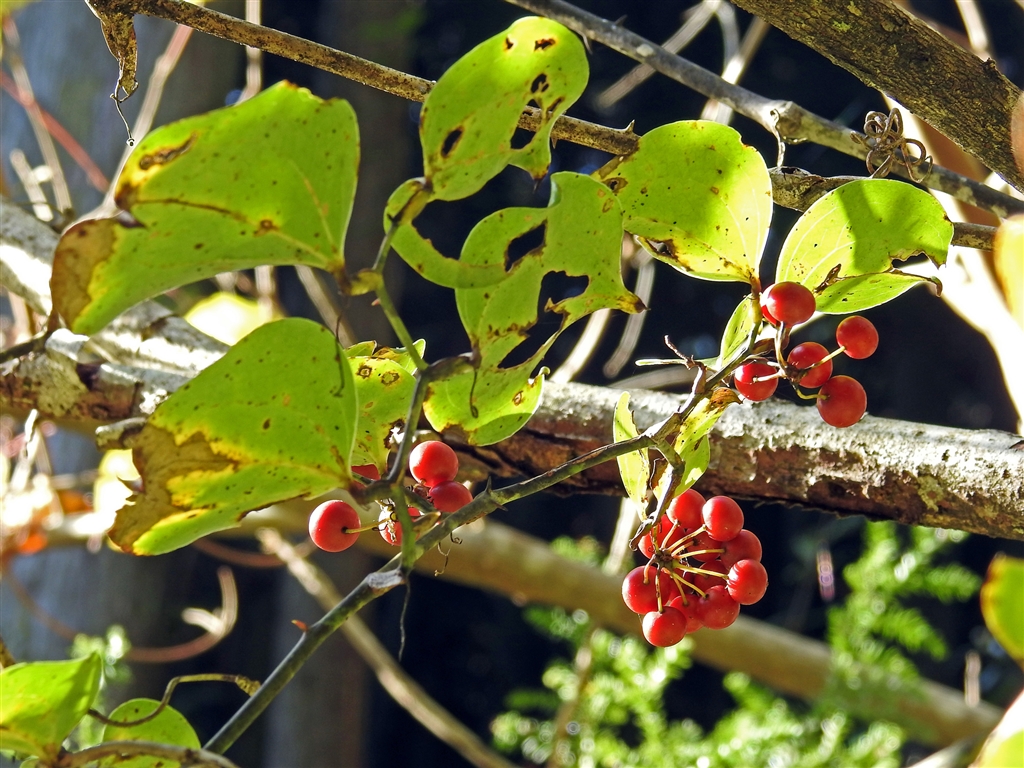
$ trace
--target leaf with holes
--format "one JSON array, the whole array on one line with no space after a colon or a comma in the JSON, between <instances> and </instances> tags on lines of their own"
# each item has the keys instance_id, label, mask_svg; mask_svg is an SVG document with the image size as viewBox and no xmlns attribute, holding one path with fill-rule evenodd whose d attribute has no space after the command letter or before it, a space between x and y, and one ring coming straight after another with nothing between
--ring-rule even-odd
<instances>
[{"instance_id":1,"label":"leaf with holes","mask_svg":"<svg viewBox=\"0 0 1024 768\"><path fill-rule=\"evenodd\" d=\"M670 489L673 496L678 495L693 486L706 471L710 460L710 448L708 435L727 407L731 404L739 402L739 397L734 391L726 387L719 387L697 405L684 423L682 428L672 441L673 446L681 462L677 475L678 483L674 489ZM660 500L666 492L668 473L663 474L655 492Z\"/></svg>"},{"instance_id":2,"label":"leaf with holes","mask_svg":"<svg viewBox=\"0 0 1024 768\"><path fill-rule=\"evenodd\" d=\"M543 356L563 330L577 320L605 306L633 313L644 308L639 300L624 287L620 274L621 212L618 203L606 187L586 176L565 172L553 174L550 202L547 208L511 208L498 211L480 222L467 240L464 259L473 264L501 264L508 274L500 284L483 288L456 290L456 304L474 350L474 370L432 383L423 409L435 430L458 429L469 443L490 444L514 434L532 415L540 396L541 380L532 378ZM562 292L573 278L586 285L579 293L550 298L538 309L546 277ZM528 355L520 348L532 330L542 340L536 352ZM517 243L526 240L531 249L514 263L508 263Z\"/></svg>"},{"instance_id":3,"label":"leaf with holes","mask_svg":"<svg viewBox=\"0 0 1024 768\"><path fill-rule=\"evenodd\" d=\"M986 626L1011 658L1024 668L1024 605L1021 598L1024 593L1024 560L997 553L991 562L980 595L981 607Z\"/></svg>"},{"instance_id":4,"label":"leaf with holes","mask_svg":"<svg viewBox=\"0 0 1024 768\"><path fill-rule=\"evenodd\" d=\"M624 209L624 228L638 237L651 254L680 271L702 279L754 283L768 234L772 213L771 181L764 160L755 149L743 144L738 133L732 128L708 121L684 121L661 126L642 136L634 154L616 158L593 174L613 189Z\"/></svg>"},{"instance_id":5,"label":"leaf with holes","mask_svg":"<svg viewBox=\"0 0 1024 768\"><path fill-rule=\"evenodd\" d=\"M903 182L885 179L862 179L844 185L824 195L803 214L787 237L779 258L776 280L802 283L815 294L818 311L830 314L843 314L861 311L886 302L928 279L898 271L894 263L922 253L938 266L944 264L954 229L938 201L929 194Z\"/></svg>"},{"instance_id":6,"label":"leaf with holes","mask_svg":"<svg viewBox=\"0 0 1024 768\"><path fill-rule=\"evenodd\" d=\"M651 492L649 487L650 475L649 452L646 448L617 457L620 474L627 494L636 507L638 513L641 517L645 516ZM623 392L616 406L613 425L613 438L615 442L621 442L635 437L639 434L628 406L630 397L629 392Z\"/></svg>"},{"instance_id":7,"label":"leaf with holes","mask_svg":"<svg viewBox=\"0 0 1024 768\"><path fill-rule=\"evenodd\" d=\"M359 152L356 118L347 101L324 101L290 84L282 83L241 104L173 123L151 132L135 149L117 182L115 200L125 212L117 217L82 221L65 232L57 246L51 287L55 306L73 331L86 334L95 332L128 307L175 287L226 272L267 264L301 264L338 272L344 267L343 245L354 196Z\"/></svg>"},{"instance_id":8,"label":"leaf with holes","mask_svg":"<svg viewBox=\"0 0 1024 768\"><path fill-rule=\"evenodd\" d=\"M544 176L550 163L549 136L555 120L582 95L590 73L585 51L577 35L555 21L537 16L518 19L505 31L476 46L447 70L429 93L420 112L420 135L424 160L424 176L431 199L457 201L474 193L509 164L525 169L536 180ZM539 108L541 125L523 148L512 148L512 140L523 110L530 106Z\"/></svg>"},{"instance_id":9,"label":"leaf with holes","mask_svg":"<svg viewBox=\"0 0 1024 768\"><path fill-rule=\"evenodd\" d=\"M56 760L64 741L93 704L99 690L103 662L96 653L83 658L75 660L20 663L5 667L0 674L0 749L43 757L49 762Z\"/></svg>"},{"instance_id":10,"label":"leaf with holes","mask_svg":"<svg viewBox=\"0 0 1024 768\"><path fill-rule=\"evenodd\" d=\"M349 357L354 377L359 409L356 439L351 462L353 466L372 464L380 470L386 469L393 431L403 429L416 384L415 369L406 350L381 347L362 355Z\"/></svg>"},{"instance_id":11,"label":"leaf with holes","mask_svg":"<svg viewBox=\"0 0 1024 768\"><path fill-rule=\"evenodd\" d=\"M503 280L504 274L497 264L472 264L445 256L415 229L413 221L431 200L458 200L473 194L510 164L527 170L535 180L543 177L550 164L550 133L556 119L581 95L589 77L585 50L576 35L556 22L535 16L520 19L502 33L478 45L448 69L427 96L420 114L420 135L424 160L424 178L406 181L390 197L385 211L384 230L394 228L392 245L397 253L427 280L452 288L480 288ZM540 110L540 126L523 147L515 148L511 144L524 108L532 106Z\"/></svg>"},{"instance_id":12,"label":"leaf with holes","mask_svg":"<svg viewBox=\"0 0 1024 768\"><path fill-rule=\"evenodd\" d=\"M176 549L210 533L234 527L246 513L291 498L317 495L350 483L349 471L358 415L358 397L351 366L330 331L305 319L288 319L262 325L160 405L133 444L134 461L142 477L143 490L119 511L109 537L123 550L137 554L158 554Z\"/></svg>"},{"instance_id":13,"label":"leaf with holes","mask_svg":"<svg viewBox=\"0 0 1024 768\"><path fill-rule=\"evenodd\" d=\"M152 719L137 725L127 726L106 724L103 733L103 741L145 741L197 749L202 746L193 728L182 714L170 706L166 706ZM119 722L132 722L146 717L156 710L160 702L145 698L131 699L117 707L107 718ZM172 768L178 763L169 762L165 757L137 756L126 759L112 755L99 761L98 765L105 768Z\"/></svg>"}]
</instances>

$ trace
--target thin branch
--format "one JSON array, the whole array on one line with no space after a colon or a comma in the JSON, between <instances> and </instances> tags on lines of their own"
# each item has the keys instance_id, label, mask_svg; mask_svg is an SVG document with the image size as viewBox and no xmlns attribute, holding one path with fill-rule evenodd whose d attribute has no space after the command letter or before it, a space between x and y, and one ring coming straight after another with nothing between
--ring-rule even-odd
<instances>
[{"instance_id":1,"label":"thin branch","mask_svg":"<svg viewBox=\"0 0 1024 768\"><path fill-rule=\"evenodd\" d=\"M950 41L924 23L888 0L857 0L854 13L847 0L824 0L796 4L783 0L734 0L739 7L758 15L793 38L815 50L868 85L892 97L976 157L1018 189L1024 192L1024 158L1014 158L1011 125L1024 108L1021 90L1000 73L994 61L985 61Z\"/></svg>"},{"instance_id":2,"label":"thin branch","mask_svg":"<svg viewBox=\"0 0 1024 768\"><path fill-rule=\"evenodd\" d=\"M818 116L789 101L772 100L727 82L717 75L661 48L654 43L619 26L561 0L506 0L513 4L556 20L589 39L599 42L635 60L645 62L661 73L710 98L714 98L761 125L783 143L813 142L861 159L866 157L868 150L850 137L855 133L844 126ZM960 200L1003 216L1024 210L1024 202L1000 193L985 185L943 168L934 167L925 183L930 187L950 194ZM897 169L897 173L909 177L905 169ZM787 2L779 5L788 9L792 5Z\"/></svg>"},{"instance_id":3,"label":"thin branch","mask_svg":"<svg viewBox=\"0 0 1024 768\"><path fill-rule=\"evenodd\" d=\"M820 117L788 101L770 100L726 82L722 78L668 52L639 36L567 4L525 0L516 4L543 13L556 7L560 13L551 15L576 31L613 48L644 62L710 98L715 98L766 127L771 132L790 142L812 141L862 159L866 156L866 148L852 140L850 129ZM422 102L434 83L298 37L246 22L182 0L93 0L93 5L164 18L231 41L294 60L413 101ZM1024 202L1005 195L985 185L936 166L926 183L963 201L1004 217L1024 210ZM635 150L637 137L630 128L618 130L563 116L554 123L551 137L621 155ZM519 126L536 131L542 122L538 109L525 110ZM563 10L572 10L563 20Z\"/></svg>"},{"instance_id":4,"label":"thin branch","mask_svg":"<svg viewBox=\"0 0 1024 768\"><path fill-rule=\"evenodd\" d=\"M366 576L353 590L319 621L308 629L293 649L271 674L256 693L243 705L203 748L217 754L226 751L249 726L254 722L321 644L351 616L372 600L406 581L400 570L383 569Z\"/></svg>"},{"instance_id":5,"label":"thin branch","mask_svg":"<svg viewBox=\"0 0 1024 768\"><path fill-rule=\"evenodd\" d=\"M341 630L345 637L374 672L380 684L397 703L433 734L453 748L470 763L481 768L513 768L512 764L494 752L474 733L435 700L407 674L360 618L354 615L342 625ZM341 601L341 596L327 575L315 565L301 556L276 530L266 528L256 532L265 551L281 559L295 578L326 612Z\"/></svg>"},{"instance_id":6,"label":"thin branch","mask_svg":"<svg viewBox=\"0 0 1024 768\"><path fill-rule=\"evenodd\" d=\"M12 73L19 90L27 101L25 108L45 164L49 167L52 175L52 185L57 209L64 217L72 213L73 205L57 152L34 94L28 74L20 55L20 37L13 17L8 14L3 17L3 32L8 41L7 53L10 58Z\"/></svg>"}]
</instances>

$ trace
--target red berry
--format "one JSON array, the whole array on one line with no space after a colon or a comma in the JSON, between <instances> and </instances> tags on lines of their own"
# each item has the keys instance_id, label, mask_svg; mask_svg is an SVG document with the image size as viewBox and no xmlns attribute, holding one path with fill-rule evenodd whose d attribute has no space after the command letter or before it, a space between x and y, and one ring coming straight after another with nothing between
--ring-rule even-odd
<instances>
[{"instance_id":1,"label":"red berry","mask_svg":"<svg viewBox=\"0 0 1024 768\"><path fill-rule=\"evenodd\" d=\"M754 401L763 401L770 397L776 390L778 383L778 378L766 378L777 373L776 369L767 363L757 362L752 362L741 365L734 374L734 384L739 393L749 400ZM760 381L754 381L759 378L765 378Z\"/></svg>"},{"instance_id":2,"label":"red berry","mask_svg":"<svg viewBox=\"0 0 1024 768\"><path fill-rule=\"evenodd\" d=\"M789 365L797 369L807 371L801 375L799 373L796 381L799 385L808 388L816 388L822 386L832 374L833 365L831 359L812 368L816 364L829 355L828 350L823 346L815 342L805 342L798 345L791 350L787 361Z\"/></svg>"},{"instance_id":3,"label":"red berry","mask_svg":"<svg viewBox=\"0 0 1024 768\"><path fill-rule=\"evenodd\" d=\"M430 489L428 494L431 501L437 510L443 513L450 513L458 511L472 500L472 494L463 484L453 481L449 481L437 484Z\"/></svg>"},{"instance_id":4,"label":"red berry","mask_svg":"<svg viewBox=\"0 0 1024 768\"><path fill-rule=\"evenodd\" d=\"M702 508L706 499L698 492L691 488L673 499L669 504L666 513L669 520L675 521L684 534L692 532L703 525Z\"/></svg>"},{"instance_id":5,"label":"red berry","mask_svg":"<svg viewBox=\"0 0 1024 768\"><path fill-rule=\"evenodd\" d=\"M812 316L815 310L815 299L813 293L807 288L801 284L793 282L781 282L769 286L762 296L761 301L763 307L767 309L770 316L779 322L788 325L793 325L805 322Z\"/></svg>"},{"instance_id":6,"label":"red berry","mask_svg":"<svg viewBox=\"0 0 1024 768\"><path fill-rule=\"evenodd\" d=\"M359 537L359 533L346 533L344 529L356 529L360 527L360 519L355 509L345 501L334 500L321 503L311 514L309 520L309 534L311 539L318 548L330 552L340 552L352 546Z\"/></svg>"},{"instance_id":7,"label":"red berry","mask_svg":"<svg viewBox=\"0 0 1024 768\"><path fill-rule=\"evenodd\" d=\"M757 536L749 530L745 529L739 532L735 538L723 544L725 551L719 558L726 568L730 568L741 560L748 559L760 561L762 554L762 545Z\"/></svg>"},{"instance_id":8,"label":"red berry","mask_svg":"<svg viewBox=\"0 0 1024 768\"><path fill-rule=\"evenodd\" d=\"M712 560L712 561L700 564L700 569L714 572L721 575L711 575L690 573L685 576L686 580L703 592L707 592L711 587L725 585L728 572L728 567L719 560Z\"/></svg>"},{"instance_id":9,"label":"red berry","mask_svg":"<svg viewBox=\"0 0 1024 768\"><path fill-rule=\"evenodd\" d=\"M723 543L712 538L708 532L702 532L688 542L687 553L683 553L686 557L691 557L701 562L709 562L717 559L722 552L724 547ZM700 554L687 554L690 552L700 552Z\"/></svg>"},{"instance_id":10,"label":"red berry","mask_svg":"<svg viewBox=\"0 0 1024 768\"><path fill-rule=\"evenodd\" d=\"M682 640L685 635L687 620L683 613L673 607L665 607L662 613L655 611L644 614L642 625L644 637L653 645L659 647L668 647L676 644Z\"/></svg>"},{"instance_id":11,"label":"red berry","mask_svg":"<svg viewBox=\"0 0 1024 768\"><path fill-rule=\"evenodd\" d=\"M440 441L426 441L415 446L410 454L409 469L415 479L420 483L430 488L441 483L454 480L458 470L459 464L457 456L452 448Z\"/></svg>"},{"instance_id":12,"label":"red berry","mask_svg":"<svg viewBox=\"0 0 1024 768\"><path fill-rule=\"evenodd\" d=\"M379 524L378 529L383 539L389 544L393 546L400 546L402 542L402 531L400 523L393 517L393 513L386 509L382 509L379 519ZM408 510L411 518L421 517L423 513L418 509L414 507L409 507Z\"/></svg>"},{"instance_id":13,"label":"red berry","mask_svg":"<svg viewBox=\"0 0 1024 768\"><path fill-rule=\"evenodd\" d=\"M744 559L733 565L729 572L727 590L730 596L741 605L749 605L755 603L761 599L765 593L768 582L767 571L760 562L749 559Z\"/></svg>"},{"instance_id":14,"label":"red berry","mask_svg":"<svg viewBox=\"0 0 1024 768\"><path fill-rule=\"evenodd\" d=\"M842 428L851 426L860 420L865 413L867 401L865 391L858 381L848 376L837 376L832 378L822 386L817 404L818 411L824 421L832 426Z\"/></svg>"},{"instance_id":15,"label":"red berry","mask_svg":"<svg viewBox=\"0 0 1024 768\"><path fill-rule=\"evenodd\" d=\"M671 601L670 606L683 613L686 619L686 623L685 634L691 634L704 626L696 614L698 599L695 595L681 595Z\"/></svg>"},{"instance_id":16,"label":"red berry","mask_svg":"<svg viewBox=\"0 0 1024 768\"><path fill-rule=\"evenodd\" d=\"M371 480L380 480L381 476L380 472L376 466L372 464L365 465L360 465L352 467L352 472Z\"/></svg>"},{"instance_id":17,"label":"red berry","mask_svg":"<svg viewBox=\"0 0 1024 768\"><path fill-rule=\"evenodd\" d=\"M660 588L662 606L666 605L679 594L678 588L668 574L655 567L641 566L632 570L624 577L622 587L623 601L634 613L643 614L658 610L658 595L655 578Z\"/></svg>"},{"instance_id":18,"label":"red berry","mask_svg":"<svg viewBox=\"0 0 1024 768\"><path fill-rule=\"evenodd\" d=\"M725 586L713 586L698 602L696 612L698 617L707 628L714 629L722 629L734 623L740 611L740 604L731 597Z\"/></svg>"},{"instance_id":19,"label":"red berry","mask_svg":"<svg viewBox=\"0 0 1024 768\"><path fill-rule=\"evenodd\" d=\"M854 359L863 359L871 356L877 349L879 338L877 330L869 320L860 316L851 316L843 320L836 329L836 341L843 347L846 355Z\"/></svg>"},{"instance_id":20,"label":"red berry","mask_svg":"<svg viewBox=\"0 0 1024 768\"><path fill-rule=\"evenodd\" d=\"M771 313L766 304L765 299L767 295L767 289L766 292L761 294L760 299L760 307L762 316L766 322L773 326L778 326L779 322Z\"/></svg>"},{"instance_id":21,"label":"red berry","mask_svg":"<svg viewBox=\"0 0 1024 768\"><path fill-rule=\"evenodd\" d=\"M735 537L743 527L744 517L742 510L732 498L725 496L717 496L708 500L703 507L702 513L704 523L711 538L718 542L726 542Z\"/></svg>"}]
</instances>

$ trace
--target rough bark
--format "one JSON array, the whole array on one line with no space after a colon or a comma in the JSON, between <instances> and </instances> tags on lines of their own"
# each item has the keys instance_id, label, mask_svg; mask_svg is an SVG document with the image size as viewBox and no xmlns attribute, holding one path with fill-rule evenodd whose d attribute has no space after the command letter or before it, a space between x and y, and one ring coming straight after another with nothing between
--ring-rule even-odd
<instances>
[{"instance_id":1,"label":"rough bark","mask_svg":"<svg viewBox=\"0 0 1024 768\"><path fill-rule=\"evenodd\" d=\"M793 38L814 49L867 84L887 93L1020 189L1024 191L1024 158L1014 158L1012 128L1015 112L1024 109L1020 90L1000 73L994 61L983 61L887 0L812 0L796 3L773 0L734 0L736 5L759 16Z\"/></svg>"}]
</instances>

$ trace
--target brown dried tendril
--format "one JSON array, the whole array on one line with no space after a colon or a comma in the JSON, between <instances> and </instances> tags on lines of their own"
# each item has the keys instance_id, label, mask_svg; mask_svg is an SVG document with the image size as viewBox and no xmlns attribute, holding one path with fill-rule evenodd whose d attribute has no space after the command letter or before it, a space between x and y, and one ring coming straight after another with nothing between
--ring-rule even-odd
<instances>
[{"instance_id":1,"label":"brown dried tendril","mask_svg":"<svg viewBox=\"0 0 1024 768\"><path fill-rule=\"evenodd\" d=\"M865 118L864 135L853 133L852 137L854 141L868 148L866 163L869 172L873 178L885 178L895 162L904 166L912 180L921 182L932 169L932 158L926 154L925 146L919 140L904 138L902 116L898 108L893 108L888 115L877 111L869 112Z\"/></svg>"}]
</instances>

